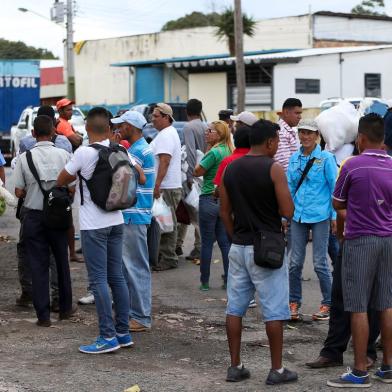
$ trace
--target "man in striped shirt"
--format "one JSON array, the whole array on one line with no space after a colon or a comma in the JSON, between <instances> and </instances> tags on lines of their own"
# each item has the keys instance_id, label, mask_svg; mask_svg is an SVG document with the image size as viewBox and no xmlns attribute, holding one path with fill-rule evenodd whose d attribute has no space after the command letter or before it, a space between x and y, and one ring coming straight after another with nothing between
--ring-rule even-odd
<instances>
[{"instance_id":1,"label":"man in striped shirt","mask_svg":"<svg viewBox=\"0 0 392 392\"><path fill-rule=\"evenodd\" d=\"M124 220L123 257L124 273L128 285L130 300L129 322L130 332L141 332L150 329L151 325L151 274L149 266L149 258L147 240L147 229L151 222L153 199L153 192L155 181L154 156L151 148L142 135L142 130L146 123L144 116L135 111L128 111L119 117L111 120L114 124L118 124L118 130L122 138L130 142L129 154L143 170L146 180L144 185L137 184L137 204L133 207L123 211Z\"/></svg>"},{"instance_id":2,"label":"man in striped shirt","mask_svg":"<svg viewBox=\"0 0 392 392\"><path fill-rule=\"evenodd\" d=\"M292 154L298 150L299 146L297 131L292 127L296 127L301 119L302 109L302 104L300 100L296 98L289 98L284 102L278 123L280 127L279 136L279 143L277 152L274 157L275 162L276 161L287 171L289 160Z\"/></svg>"}]
</instances>

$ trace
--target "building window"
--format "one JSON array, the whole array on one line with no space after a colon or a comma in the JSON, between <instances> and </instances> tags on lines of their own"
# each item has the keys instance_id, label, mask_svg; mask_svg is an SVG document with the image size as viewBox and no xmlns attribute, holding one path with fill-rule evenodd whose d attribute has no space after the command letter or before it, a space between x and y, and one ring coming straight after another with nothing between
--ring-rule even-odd
<instances>
[{"instance_id":1,"label":"building window","mask_svg":"<svg viewBox=\"0 0 392 392\"><path fill-rule=\"evenodd\" d=\"M371 73L367 73L369 74L365 74L365 97L381 97L381 74Z\"/></svg>"},{"instance_id":2,"label":"building window","mask_svg":"<svg viewBox=\"0 0 392 392\"><path fill-rule=\"evenodd\" d=\"M320 80L318 79L295 79L295 90L296 94L320 94Z\"/></svg>"}]
</instances>

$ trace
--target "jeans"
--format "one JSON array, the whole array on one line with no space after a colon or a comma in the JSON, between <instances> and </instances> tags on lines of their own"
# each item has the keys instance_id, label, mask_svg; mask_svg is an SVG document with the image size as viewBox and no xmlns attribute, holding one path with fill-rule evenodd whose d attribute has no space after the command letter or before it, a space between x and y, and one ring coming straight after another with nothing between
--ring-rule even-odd
<instances>
[{"instance_id":1,"label":"jeans","mask_svg":"<svg viewBox=\"0 0 392 392\"><path fill-rule=\"evenodd\" d=\"M173 267L177 267L178 263L178 257L175 251L176 246L177 242L177 221L175 212L179 203L181 199L182 193L182 187L177 189L163 189L162 194L163 198L166 203L171 209L173 218L174 228L173 232L161 234L159 254L160 258L159 264L168 266Z\"/></svg>"},{"instance_id":2,"label":"jeans","mask_svg":"<svg viewBox=\"0 0 392 392\"><path fill-rule=\"evenodd\" d=\"M338 257L339 251L340 245L339 247L339 242L335 234L330 233L329 235L328 250L328 254L331 259L333 266L336 262Z\"/></svg>"},{"instance_id":3,"label":"jeans","mask_svg":"<svg viewBox=\"0 0 392 392\"><path fill-rule=\"evenodd\" d=\"M130 305L129 314L130 318L147 327L151 327L151 274L149 264L149 259L147 241L147 224L124 224L123 251L123 265L124 275L128 285Z\"/></svg>"},{"instance_id":4,"label":"jeans","mask_svg":"<svg viewBox=\"0 0 392 392\"><path fill-rule=\"evenodd\" d=\"M62 313L72 310L72 294L71 281L68 258L68 251L67 232L63 230L56 230L48 229L44 226L43 219L43 212L38 210L30 210L24 215L23 226L23 241L25 249L28 250L25 254L26 261L30 267L32 280L32 291L33 303L37 316L38 320L50 320L50 314L49 277L50 253L50 249L54 256L57 267L59 294L59 310Z\"/></svg>"},{"instance_id":5,"label":"jeans","mask_svg":"<svg viewBox=\"0 0 392 392\"><path fill-rule=\"evenodd\" d=\"M214 242L217 240L222 255L224 272L224 279L225 283L227 280L229 261L228 256L230 249L230 243L224 226L219 216L219 201L211 195L201 195L199 201L199 223L201 238L201 246L200 269L201 276L200 279L201 283L205 284L209 282L211 261Z\"/></svg>"},{"instance_id":6,"label":"jeans","mask_svg":"<svg viewBox=\"0 0 392 392\"><path fill-rule=\"evenodd\" d=\"M344 311L341 270L342 268L342 253L340 250L333 269L332 298L328 334L321 351L320 356L339 362L343 362L343 354L346 350L351 336L350 313ZM380 332L378 312L368 307L369 331L369 335L367 352L367 356L375 360L377 359L376 346L376 341Z\"/></svg>"},{"instance_id":7,"label":"jeans","mask_svg":"<svg viewBox=\"0 0 392 392\"><path fill-rule=\"evenodd\" d=\"M331 272L329 268L327 257L327 252L330 228L330 221L326 220L321 222L309 224L292 221L291 226L291 257L289 269L290 291L290 302L301 304L302 298L302 286L301 282L303 266L305 259L306 247L310 228L312 231L313 260L314 268L319 280L322 297L321 304L330 306L331 302L331 289L332 281Z\"/></svg>"},{"instance_id":8,"label":"jeans","mask_svg":"<svg viewBox=\"0 0 392 392\"><path fill-rule=\"evenodd\" d=\"M88 273L90 287L94 295L98 319L100 336L104 338L111 338L119 334L128 334L129 295L126 282L123 275L122 262L123 224L94 230L81 230L81 237L82 248ZM112 314L112 301L109 290L109 285L112 292L115 315L115 323L114 325Z\"/></svg>"}]
</instances>

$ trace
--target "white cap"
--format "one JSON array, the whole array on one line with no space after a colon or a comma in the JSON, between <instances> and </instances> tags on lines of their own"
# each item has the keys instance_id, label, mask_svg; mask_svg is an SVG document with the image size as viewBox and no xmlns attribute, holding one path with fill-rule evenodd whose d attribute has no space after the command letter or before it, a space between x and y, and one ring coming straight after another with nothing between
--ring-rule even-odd
<instances>
[{"instance_id":1,"label":"white cap","mask_svg":"<svg viewBox=\"0 0 392 392\"><path fill-rule=\"evenodd\" d=\"M136 111L130 110L118 117L112 118L111 121L114 124L118 124L126 122L141 130L146 124L147 123L145 117L140 113Z\"/></svg>"},{"instance_id":2,"label":"white cap","mask_svg":"<svg viewBox=\"0 0 392 392\"><path fill-rule=\"evenodd\" d=\"M239 121L249 126L251 126L258 120L256 116L252 113L248 111L244 111L239 114L235 116L233 115L230 116L230 119L234 121Z\"/></svg>"}]
</instances>

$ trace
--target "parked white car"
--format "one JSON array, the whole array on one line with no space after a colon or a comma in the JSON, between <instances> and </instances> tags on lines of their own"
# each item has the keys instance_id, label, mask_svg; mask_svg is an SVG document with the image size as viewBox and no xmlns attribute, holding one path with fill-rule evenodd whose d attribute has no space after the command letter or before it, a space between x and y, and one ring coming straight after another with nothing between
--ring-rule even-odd
<instances>
[{"instance_id":1,"label":"parked white car","mask_svg":"<svg viewBox=\"0 0 392 392\"><path fill-rule=\"evenodd\" d=\"M39 107L28 107L23 110L21 115L17 124L12 127L10 132L11 142L11 153L12 157L15 157L19 149L20 140L25 137L30 135L33 127L33 123L38 111ZM70 121L74 128L83 138L83 144L88 144L88 138L87 133L85 129L85 121L84 116L82 112L78 107L74 106L73 111L72 119ZM54 108L56 114L56 118L58 117L58 113L56 107L52 107Z\"/></svg>"},{"instance_id":2,"label":"parked white car","mask_svg":"<svg viewBox=\"0 0 392 392\"><path fill-rule=\"evenodd\" d=\"M335 106L340 102L344 100L343 98L333 97L335 98L330 98L326 100L320 102L319 107L320 107L320 111L323 111ZM358 109L362 101L367 100L371 100L374 102L383 102L383 100L378 98L370 97L372 98L354 97L353 97L345 99L347 100L354 105L355 108Z\"/></svg>"}]
</instances>

